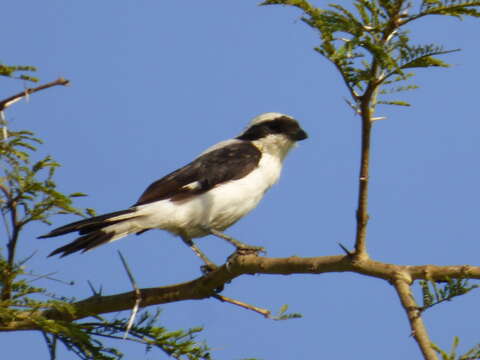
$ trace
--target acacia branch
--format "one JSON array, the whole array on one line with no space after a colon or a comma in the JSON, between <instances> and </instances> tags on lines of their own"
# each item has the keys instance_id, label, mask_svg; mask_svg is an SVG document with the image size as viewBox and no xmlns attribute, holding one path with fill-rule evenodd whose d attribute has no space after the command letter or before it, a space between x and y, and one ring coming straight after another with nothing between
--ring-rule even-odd
<instances>
[{"instance_id":1,"label":"acacia branch","mask_svg":"<svg viewBox=\"0 0 480 360\"><path fill-rule=\"evenodd\" d=\"M407 273L399 273L398 278L392 282L400 299L402 305L407 315L410 325L412 331L412 335L418 344L425 360L436 360L438 359L434 350L431 345L431 341L422 319L421 316L421 311L414 298L410 287L411 279Z\"/></svg>"},{"instance_id":2,"label":"acacia branch","mask_svg":"<svg viewBox=\"0 0 480 360\"><path fill-rule=\"evenodd\" d=\"M370 102L373 91L370 86L362 97L361 104L362 132L361 137L361 155L360 168L359 183L358 204L356 216L357 222L355 249L355 257L360 258L364 258L368 257L366 242L367 226L369 217L368 212L368 194L369 176L370 154L371 130L372 124L371 117Z\"/></svg>"},{"instance_id":3,"label":"acacia branch","mask_svg":"<svg viewBox=\"0 0 480 360\"><path fill-rule=\"evenodd\" d=\"M270 258L253 255L244 255L231 258L228 265L224 265L212 272L188 282L160 287L139 289L143 307L187 300L198 300L208 298L216 295L216 289L224 286L239 276L247 274L276 274L280 275L303 274L317 274L341 272L352 272L385 280L394 283L398 278L399 273L406 274L413 280L424 279L434 281L444 281L448 279L461 278L480 279L480 266L470 266L466 265L450 266L422 265L417 266L392 264L380 262L370 259L355 259L347 255L326 256L307 258L294 257L282 258ZM15 321L0 323L0 331L37 330L39 326L35 318L65 321L69 322L85 318L90 316L128 310L133 307L138 296L134 291L107 296L96 295L71 304L72 308L70 312L51 309L42 311L19 313Z\"/></svg>"},{"instance_id":4,"label":"acacia branch","mask_svg":"<svg viewBox=\"0 0 480 360\"><path fill-rule=\"evenodd\" d=\"M237 300L224 296L217 294L215 294L211 296L222 302L226 302L237 306L245 309L253 311L262 315L266 318L270 318L271 317L271 313L269 310L254 306L244 302Z\"/></svg>"},{"instance_id":5,"label":"acacia branch","mask_svg":"<svg viewBox=\"0 0 480 360\"><path fill-rule=\"evenodd\" d=\"M377 80L379 64L375 57L370 69L370 74L372 78L369 82L364 94L360 98L360 113L362 126L361 129L361 157L360 164L359 187L356 217L357 223L355 245L355 259L366 259L368 256L366 241L367 235L367 226L369 218L368 209L369 172L370 164L370 150L372 122L372 103L376 89L378 85Z\"/></svg>"},{"instance_id":6,"label":"acacia branch","mask_svg":"<svg viewBox=\"0 0 480 360\"><path fill-rule=\"evenodd\" d=\"M22 98L39 91L47 89L51 87L60 85L65 86L69 85L70 81L61 77L53 81L34 88L27 88L23 91L17 94L11 96L5 99L0 101L0 111L2 111L11 105L22 99Z\"/></svg>"},{"instance_id":7,"label":"acacia branch","mask_svg":"<svg viewBox=\"0 0 480 360\"><path fill-rule=\"evenodd\" d=\"M367 226L369 218L368 209L368 201L369 179L370 157L371 133L373 120L372 118L376 103L376 94L381 83L382 76L381 71L380 62L376 55L374 57L369 72L371 77L364 93L360 98L360 112L362 124L361 133L361 154L359 183L358 204L356 216L357 224L355 246L355 259L368 258L366 241L367 237ZM383 47L391 40L392 36L400 25L397 20L404 1L399 0L396 4L396 9L393 10L387 25L380 39L378 39L379 46Z\"/></svg>"}]
</instances>

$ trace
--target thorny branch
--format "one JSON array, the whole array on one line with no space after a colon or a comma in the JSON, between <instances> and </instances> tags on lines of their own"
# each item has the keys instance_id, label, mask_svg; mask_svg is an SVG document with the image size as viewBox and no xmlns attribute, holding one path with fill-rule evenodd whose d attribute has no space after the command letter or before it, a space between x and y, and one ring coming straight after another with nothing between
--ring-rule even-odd
<instances>
[{"instance_id":1,"label":"thorny branch","mask_svg":"<svg viewBox=\"0 0 480 360\"><path fill-rule=\"evenodd\" d=\"M141 306L149 306L187 300L199 300L209 298L216 294L215 290L226 285L237 277L247 274L317 274L339 272L352 272L386 280L394 283L398 278L398 273L407 274L412 280L427 279L434 281L442 281L447 279L462 278L480 279L480 266L446 266L424 265L417 266L388 264L369 259L355 260L350 256L330 256L307 258L294 257L282 258L270 258L253 255L243 255L231 258L228 267L224 265L212 272L188 282L161 287L139 289L141 296ZM73 303L73 314L51 309L42 311L19 313L16 320L8 322L0 323L0 331L34 330L39 328L34 318L42 316L47 319L69 321L73 321L95 315L127 310L133 307L137 298L134 290L130 292L107 296L95 296Z\"/></svg>"},{"instance_id":2,"label":"thorny branch","mask_svg":"<svg viewBox=\"0 0 480 360\"><path fill-rule=\"evenodd\" d=\"M369 82L365 91L361 97L354 96L354 98L359 104L359 111L361 118L362 125L361 132L361 153L358 200L358 205L356 214L357 224L355 247L355 259L368 258L366 241L367 237L367 226L369 218L368 209L369 176L370 168L371 131L372 129L374 111L376 103L376 95L383 75L381 72L378 59L375 56L369 71L372 78ZM397 30L396 16L389 19L389 24L384 31L380 41L383 46L390 41L392 34ZM403 5L403 1L398 1L397 5L400 10Z\"/></svg>"},{"instance_id":3,"label":"thorny branch","mask_svg":"<svg viewBox=\"0 0 480 360\"><path fill-rule=\"evenodd\" d=\"M63 78L59 78L51 82L44 84L34 88L27 88L23 91L17 94L11 96L5 99L0 101L0 111L2 111L8 107L22 99L24 97L26 97L36 92L47 89L51 87L60 85L65 86L69 85L70 81Z\"/></svg>"},{"instance_id":4,"label":"thorny branch","mask_svg":"<svg viewBox=\"0 0 480 360\"><path fill-rule=\"evenodd\" d=\"M425 360L438 360L435 352L431 345L431 341L422 319L420 309L415 300L411 291L410 285L411 281L407 273L399 273L397 278L392 282L400 299L400 301L406 313L409 320L413 336L418 344Z\"/></svg>"},{"instance_id":5,"label":"thorny branch","mask_svg":"<svg viewBox=\"0 0 480 360\"><path fill-rule=\"evenodd\" d=\"M361 116L362 120L361 151L360 172L359 181L358 206L356 215L357 219L357 225L355 247L355 257L359 259L368 258L366 242L367 225L369 217L368 210L368 195L369 177L370 155L371 129L372 125L370 103L371 97L374 89L369 86L361 100Z\"/></svg>"}]
</instances>

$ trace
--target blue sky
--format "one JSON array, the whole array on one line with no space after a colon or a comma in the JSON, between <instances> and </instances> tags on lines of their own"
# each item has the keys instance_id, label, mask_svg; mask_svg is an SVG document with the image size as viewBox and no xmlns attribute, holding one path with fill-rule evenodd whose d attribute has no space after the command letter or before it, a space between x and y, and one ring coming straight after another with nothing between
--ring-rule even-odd
<instances>
[{"instance_id":1,"label":"blue sky","mask_svg":"<svg viewBox=\"0 0 480 360\"><path fill-rule=\"evenodd\" d=\"M228 230L229 234L247 243L265 246L271 257L339 255L338 242L353 247L359 153L359 121L343 100L348 94L334 68L311 49L318 44L317 35L300 21L298 10L279 7L257 7L257 0L168 2L144 0L111 2L33 1L6 2L2 8L3 45L1 61L8 64L37 65L38 75L45 83L63 75L73 83L69 88L55 88L35 95L6 112L12 128L30 129L46 141L41 154L52 154L63 166L56 177L62 191L89 193L89 197L78 200L78 206L95 208L99 213L123 209L133 204L148 184L192 159L211 144L238 134L252 117L266 111L284 112L298 119L311 136L288 156L281 179L255 211ZM455 66L418 72L415 81L421 88L402 97L414 105L410 108L381 107L378 114L389 118L376 124L373 132L369 238L369 252L376 260L405 264L478 264L479 145L478 96L479 22L435 17L413 25L415 43L438 43L463 50L443 58ZM277 322L214 300L190 301L163 306L163 324L172 329L205 326L202 336L213 349L215 359L237 359L248 357L282 360L316 358L357 359L413 359L421 357L411 337L408 322L392 287L384 281L347 273L341 274L242 277L227 285L223 294L274 311L288 303L291 311L303 313L303 319ZM49 228L37 224L26 231L19 250L22 257L38 251L29 265L40 274L55 271L58 278L76 281L75 287L49 282L41 284L59 293L82 298L90 295L87 279L108 294L130 291L130 284L118 258L117 249L125 255L141 287L153 287L186 281L198 277L200 262L181 241L162 231L127 238L82 255L47 259L45 255L72 238L35 239ZM462 350L478 343L477 292L430 310L424 317L434 343L448 349L455 334L461 337ZM40 333L0 334L2 353L5 358L48 358ZM211 237L198 240L198 245L219 264L233 251L225 242ZM144 353L143 346L118 344L127 359L163 359L161 352ZM22 82L4 79L0 88L2 98L22 90ZM53 224L61 225L75 218L56 217ZM61 360L75 358L61 351Z\"/></svg>"}]
</instances>

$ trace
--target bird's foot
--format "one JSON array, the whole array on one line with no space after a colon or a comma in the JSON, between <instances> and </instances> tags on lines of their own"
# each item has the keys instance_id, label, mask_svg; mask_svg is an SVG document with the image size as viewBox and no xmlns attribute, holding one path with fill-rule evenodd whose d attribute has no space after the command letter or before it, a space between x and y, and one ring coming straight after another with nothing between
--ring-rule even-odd
<instances>
[{"instance_id":1,"label":"bird's foot","mask_svg":"<svg viewBox=\"0 0 480 360\"><path fill-rule=\"evenodd\" d=\"M228 272L231 272L232 265L234 264L237 259L243 256L245 256L252 255L257 256L261 253L266 255L266 249L262 247L243 244L242 246L238 246L236 247L236 251L229 256L225 264L226 268Z\"/></svg>"},{"instance_id":2,"label":"bird's foot","mask_svg":"<svg viewBox=\"0 0 480 360\"><path fill-rule=\"evenodd\" d=\"M238 240L215 229L204 228L213 235L223 239L227 241L231 244L236 247L236 254L243 255L254 254L258 255L258 253L266 253L265 248L251 245L243 243Z\"/></svg>"},{"instance_id":3,"label":"bird's foot","mask_svg":"<svg viewBox=\"0 0 480 360\"><path fill-rule=\"evenodd\" d=\"M257 255L261 253L262 254L266 254L266 250L264 247L256 246L245 244L242 243L240 246L236 246L236 253L240 255L250 255L252 254Z\"/></svg>"},{"instance_id":4,"label":"bird's foot","mask_svg":"<svg viewBox=\"0 0 480 360\"><path fill-rule=\"evenodd\" d=\"M216 270L218 268L216 264L211 261L199 248L195 245L191 239L183 236L184 237L181 237L184 243L191 248L194 253L206 264L200 267L202 273L205 275Z\"/></svg>"},{"instance_id":5,"label":"bird's foot","mask_svg":"<svg viewBox=\"0 0 480 360\"><path fill-rule=\"evenodd\" d=\"M204 275L206 275L218 269L218 266L215 264L211 262L210 262L203 265L200 267L201 271Z\"/></svg>"}]
</instances>

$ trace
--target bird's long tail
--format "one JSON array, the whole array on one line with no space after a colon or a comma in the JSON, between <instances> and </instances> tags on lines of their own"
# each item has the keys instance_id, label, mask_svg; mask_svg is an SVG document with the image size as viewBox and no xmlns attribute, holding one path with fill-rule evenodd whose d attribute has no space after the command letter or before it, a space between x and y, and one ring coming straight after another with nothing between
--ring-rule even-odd
<instances>
[{"instance_id":1,"label":"bird's long tail","mask_svg":"<svg viewBox=\"0 0 480 360\"><path fill-rule=\"evenodd\" d=\"M140 227L135 219L142 215L134 208L102 215L71 223L53 230L49 233L41 236L38 238L46 238L58 236L73 232L78 232L81 236L72 242L53 251L49 256L61 254L61 257L80 251L85 252L103 244L117 240L130 234L146 230Z\"/></svg>"}]
</instances>

